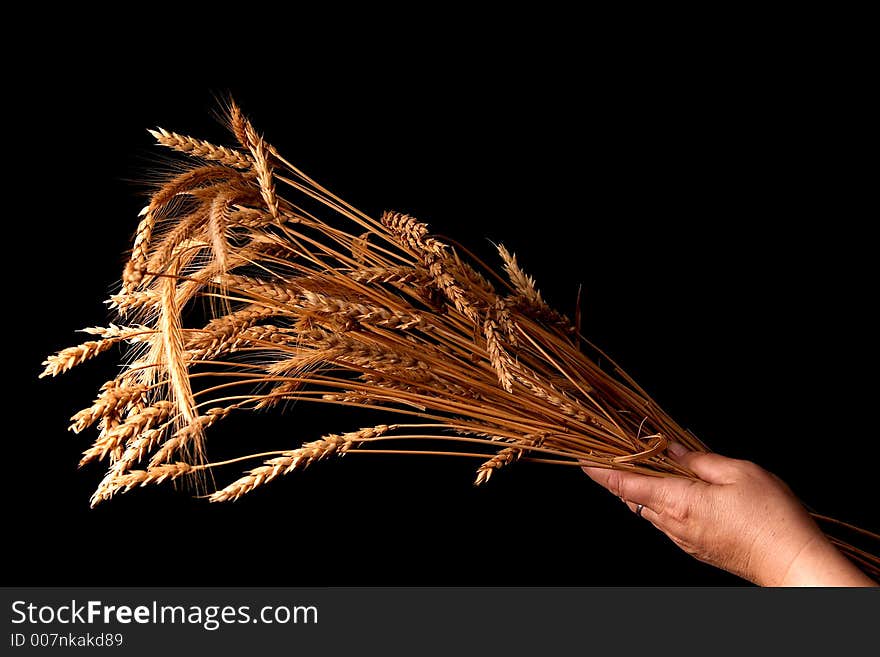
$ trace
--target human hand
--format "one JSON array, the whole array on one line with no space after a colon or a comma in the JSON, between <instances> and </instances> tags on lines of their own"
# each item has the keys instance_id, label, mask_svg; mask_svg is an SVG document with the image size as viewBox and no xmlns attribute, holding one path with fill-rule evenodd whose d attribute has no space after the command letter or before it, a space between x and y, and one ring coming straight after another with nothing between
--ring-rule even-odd
<instances>
[{"instance_id":1,"label":"human hand","mask_svg":"<svg viewBox=\"0 0 880 657\"><path fill-rule=\"evenodd\" d=\"M789 488L777 477L751 462L727 458L716 454L692 452L675 442L666 450L669 456L695 473L701 480L692 480L676 477L655 477L623 471L592 467L583 467L588 476L624 501L630 509L652 523L687 553L704 562L723 569L762 586L873 586L877 585L840 553L821 531Z\"/></svg>"}]
</instances>

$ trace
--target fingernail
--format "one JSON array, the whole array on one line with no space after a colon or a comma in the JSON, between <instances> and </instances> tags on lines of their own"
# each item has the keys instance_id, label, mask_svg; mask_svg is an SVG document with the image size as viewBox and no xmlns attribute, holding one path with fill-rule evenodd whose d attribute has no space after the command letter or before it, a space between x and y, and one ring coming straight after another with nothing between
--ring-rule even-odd
<instances>
[{"instance_id":1,"label":"fingernail","mask_svg":"<svg viewBox=\"0 0 880 657\"><path fill-rule=\"evenodd\" d=\"M679 443L671 440L667 447L667 451L675 457L679 457L685 454L689 451L686 447Z\"/></svg>"}]
</instances>

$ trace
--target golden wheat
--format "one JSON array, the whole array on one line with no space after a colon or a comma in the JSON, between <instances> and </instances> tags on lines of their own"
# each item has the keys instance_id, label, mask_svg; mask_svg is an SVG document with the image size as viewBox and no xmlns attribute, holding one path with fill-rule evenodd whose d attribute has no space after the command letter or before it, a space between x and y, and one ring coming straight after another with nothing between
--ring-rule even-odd
<instances>
[{"instance_id":1,"label":"golden wheat","mask_svg":"<svg viewBox=\"0 0 880 657\"><path fill-rule=\"evenodd\" d=\"M91 500L94 505L133 487L186 477L200 481L206 471L250 459L272 457L208 496L215 502L234 500L291 471L338 454L438 454L480 459L475 483L484 484L494 473L519 461L573 466L590 465L662 476L694 476L664 452L670 440L696 451L705 446L670 417L609 358L588 344L566 317L550 307L512 253L500 245L501 274L431 235L427 225L409 215L386 211L377 221L331 193L283 158L232 103L229 122L241 150L158 129L150 132L160 145L193 157L193 166L159 186L142 212L120 291L107 302L127 324L87 330L98 337L48 357L42 376L55 376L117 345L128 345L120 374L104 385L93 403L70 419L76 433L96 424L100 432L81 463L109 458L110 467ZM286 401L377 409L411 420L325 436L299 446L213 463L206 458L205 430L230 413L277 407ZM196 303L212 314L197 326L185 323ZM132 468L148 458L143 471Z\"/></svg>"}]
</instances>

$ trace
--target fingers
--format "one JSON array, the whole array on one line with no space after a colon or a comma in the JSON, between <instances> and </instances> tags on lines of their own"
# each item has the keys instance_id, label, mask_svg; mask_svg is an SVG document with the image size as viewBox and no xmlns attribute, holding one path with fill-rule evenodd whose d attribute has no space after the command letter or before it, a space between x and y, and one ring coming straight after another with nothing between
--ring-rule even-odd
<instances>
[{"instance_id":1,"label":"fingers","mask_svg":"<svg viewBox=\"0 0 880 657\"><path fill-rule=\"evenodd\" d=\"M731 484L741 478L743 467L743 462L738 460L725 457L712 453L697 452L688 450L678 443L670 443L667 451L673 459L688 468L703 480L712 484Z\"/></svg>"},{"instance_id":2,"label":"fingers","mask_svg":"<svg viewBox=\"0 0 880 657\"><path fill-rule=\"evenodd\" d=\"M633 503L632 510L635 510L637 504L642 504L647 508L658 510L662 505L662 501L670 496L670 489L675 488L685 482L668 478L653 477L620 470L583 466L582 468L589 477L618 497L625 501Z\"/></svg>"},{"instance_id":3,"label":"fingers","mask_svg":"<svg viewBox=\"0 0 880 657\"><path fill-rule=\"evenodd\" d=\"M724 457L716 454L689 451L680 444L671 443L667 450L670 457L696 474L703 481L674 477L655 477L622 470L585 466L581 467L588 476L625 502L630 510L637 513L642 504L640 516L663 531L671 531L702 512L708 484L723 485L737 482L754 475L760 468L748 462Z\"/></svg>"},{"instance_id":4,"label":"fingers","mask_svg":"<svg viewBox=\"0 0 880 657\"><path fill-rule=\"evenodd\" d=\"M624 500L624 502L629 509L634 513L653 524L662 531L664 529L657 523L660 519L660 515L655 511L646 505L642 505L641 513L639 510L639 504Z\"/></svg>"}]
</instances>

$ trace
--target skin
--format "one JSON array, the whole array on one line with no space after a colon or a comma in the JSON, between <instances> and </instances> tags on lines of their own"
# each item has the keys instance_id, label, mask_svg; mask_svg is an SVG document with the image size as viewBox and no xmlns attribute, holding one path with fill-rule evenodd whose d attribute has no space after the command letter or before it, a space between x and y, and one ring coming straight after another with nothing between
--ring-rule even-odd
<instances>
[{"instance_id":1,"label":"skin","mask_svg":"<svg viewBox=\"0 0 880 657\"><path fill-rule=\"evenodd\" d=\"M727 571L761 586L877 586L830 543L788 487L777 477L751 462L727 458L716 454L692 452L674 442L667 450L669 455L700 477L701 481L654 477L595 467L583 467L589 477L623 500L634 513L642 503L641 516L668 536L676 545L699 560Z\"/></svg>"}]
</instances>

